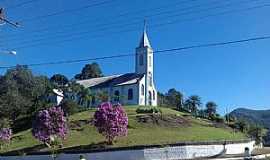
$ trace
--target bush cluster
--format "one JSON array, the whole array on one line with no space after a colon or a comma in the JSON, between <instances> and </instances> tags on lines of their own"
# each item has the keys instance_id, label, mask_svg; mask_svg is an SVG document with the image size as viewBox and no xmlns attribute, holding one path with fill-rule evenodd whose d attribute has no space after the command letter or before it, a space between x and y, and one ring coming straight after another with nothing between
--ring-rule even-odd
<instances>
[{"instance_id":1,"label":"bush cluster","mask_svg":"<svg viewBox=\"0 0 270 160\"><path fill-rule=\"evenodd\" d=\"M161 113L162 112L160 108L151 106L141 106L136 109L136 113Z\"/></svg>"}]
</instances>

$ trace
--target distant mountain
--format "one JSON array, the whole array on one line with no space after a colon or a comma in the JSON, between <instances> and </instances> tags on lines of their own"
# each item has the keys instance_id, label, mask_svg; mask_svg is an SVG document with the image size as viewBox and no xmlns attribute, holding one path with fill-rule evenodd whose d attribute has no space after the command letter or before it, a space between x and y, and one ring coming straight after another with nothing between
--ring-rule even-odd
<instances>
[{"instance_id":1,"label":"distant mountain","mask_svg":"<svg viewBox=\"0 0 270 160\"><path fill-rule=\"evenodd\" d=\"M244 119L252 123L259 124L269 129L268 135L264 138L265 142L265 146L266 145L270 146L270 110L255 110L242 108L238 108L231 112L230 115L235 117L239 119L240 118Z\"/></svg>"},{"instance_id":2,"label":"distant mountain","mask_svg":"<svg viewBox=\"0 0 270 160\"><path fill-rule=\"evenodd\" d=\"M240 118L244 119L250 122L260 124L269 129L270 129L270 110L255 110L242 108L238 108L231 112L230 115L235 117L239 119Z\"/></svg>"}]
</instances>

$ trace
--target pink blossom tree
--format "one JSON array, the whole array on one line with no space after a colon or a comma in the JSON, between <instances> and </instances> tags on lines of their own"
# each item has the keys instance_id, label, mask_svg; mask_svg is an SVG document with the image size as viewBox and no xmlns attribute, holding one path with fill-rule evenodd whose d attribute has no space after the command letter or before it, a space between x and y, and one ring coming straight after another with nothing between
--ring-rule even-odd
<instances>
[{"instance_id":1,"label":"pink blossom tree","mask_svg":"<svg viewBox=\"0 0 270 160\"><path fill-rule=\"evenodd\" d=\"M107 102L106 103L102 103L98 108L94 115L94 125L97 129L99 133L103 135L107 140L108 144L112 144L116 137L121 136L126 136L128 132L128 118L123 108L120 104L118 104L114 106L111 103Z\"/></svg>"},{"instance_id":2,"label":"pink blossom tree","mask_svg":"<svg viewBox=\"0 0 270 160\"><path fill-rule=\"evenodd\" d=\"M45 144L52 150L53 154L54 155L57 148L58 147L62 145L62 140L66 139L68 129L67 126L67 122L65 116L64 118L64 113L61 107L52 107L48 109L39 111L33 123L32 133L34 137Z\"/></svg>"},{"instance_id":3,"label":"pink blossom tree","mask_svg":"<svg viewBox=\"0 0 270 160\"><path fill-rule=\"evenodd\" d=\"M12 130L9 128L4 128L0 129L0 149L1 149L5 146L3 145L9 144L12 136Z\"/></svg>"}]
</instances>

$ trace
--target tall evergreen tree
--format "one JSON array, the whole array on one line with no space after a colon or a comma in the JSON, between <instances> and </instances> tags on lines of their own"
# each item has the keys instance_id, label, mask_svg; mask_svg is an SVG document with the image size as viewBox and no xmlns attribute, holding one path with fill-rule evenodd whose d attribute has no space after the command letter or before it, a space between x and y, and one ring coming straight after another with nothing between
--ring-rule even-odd
<instances>
[{"instance_id":1,"label":"tall evergreen tree","mask_svg":"<svg viewBox=\"0 0 270 160\"><path fill-rule=\"evenodd\" d=\"M75 74L75 79L83 80L86 79L101 77L103 76L102 73L102 71L100 67L97 63L93 62L95 63L90 64L86 64L82 70L81 73L80 73L76 75Z\"/></svg>"},{"instance_id":2,"label":"tall evergreen tree","mask_svg":"<svg viewBox=\"0 0 270 160\"><path fill-rule=\"evenodd\" d=\"M206 103L206 113L207 113L209 118L212 118L216 113L217 108L217 104L215 102L211 101L210 101Z\"/></svg>"},{"instance_id":3,"label":"tall evergreen tree","mask_svg":"<svg viewBox=\"0 0 270 160\"><path fill-rule=\"evenodd\" d=\"M181 110L183 102L183 94L175 89L173 88L167 91L169 92L165 95L169 106L171 106L177 108L179 110Z\"/></svg>"},{"instance_id":4,"label":"tall evergreen tree","mask_svg":"<svg viewBox=\"0 0 270 160\"><path fill-rule=\"evenodd\" d=\"M37 106L38 102L43 101L48 93L50 86L50 84L47 77L43 76L34 76L31 70L24 66L18 66L8 70L5 75L0 78L0 116L2 116L14 120L21 115L26 115L35 111Z\"/></svg>"},{"instance_id":5,"label":"tall evergreen tree","mask_svg":"<svg viewBox=\"0 0 270 160\"><path fill-rule=\"evenodd\" d=\"M196 95L193 95L189 97L185 102L185 107L192 113L196 115L197 115L198 110L201 106L202 105L201 100L201 98L200 97Z\"/></svg>"},{"instance_id":6,"label":"tall evergreen tree","mask_svg":"<svg viewBox=\"0 0 270 160\"><path fill-rule=\"evenodd\" d=\"M51 82L59 87L62 87L68 83L69 81L67 77L61 74L54 74L50 79Z\"/></svg>"}]
</instances>

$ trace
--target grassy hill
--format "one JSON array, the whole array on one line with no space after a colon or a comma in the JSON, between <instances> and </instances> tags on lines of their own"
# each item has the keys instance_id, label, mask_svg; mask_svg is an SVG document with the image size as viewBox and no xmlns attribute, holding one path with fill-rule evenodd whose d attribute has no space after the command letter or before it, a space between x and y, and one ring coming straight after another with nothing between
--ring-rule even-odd
<instances>
[{"instance_id":1,"label":"grassy hill","mask_svg":"<svg viewBox=\"0 0 270 160\"><path fill-rule=\"evenodd\" d=\"M89 110L75 114L69 117L70 129L69 136L64 142L64 148L69 149L98 148L121 147L143 145L167 144L188 141L197 141L220 140L236 140L245 138L245 135L239 132L235 133L228 127L222 124L213 123L207 120L197 119L185 113L166 108L162 108L162 117L156 116L149 114L137 114L136 111L137 106L124 107L128 115L129 120L128 131L128 137L118 138L114 145L108 147L104 142L105 140L90 123L90 118L92 118L95 110ZM17 153L22 153L36 151L46 151L46 147L45 147L31 136L31 129L15 134L9 147L1 151L3 153L14 151Z\"/></svg>"}]
</instances>

